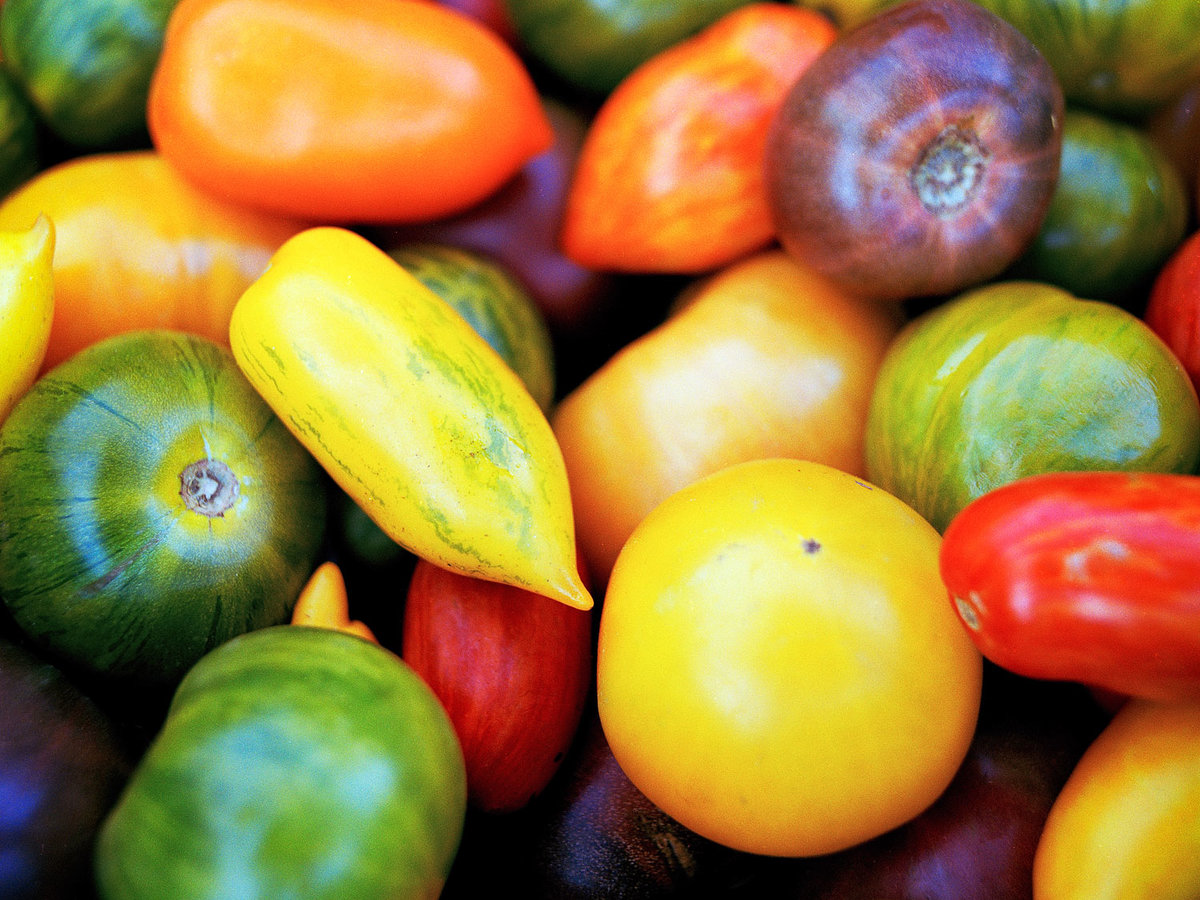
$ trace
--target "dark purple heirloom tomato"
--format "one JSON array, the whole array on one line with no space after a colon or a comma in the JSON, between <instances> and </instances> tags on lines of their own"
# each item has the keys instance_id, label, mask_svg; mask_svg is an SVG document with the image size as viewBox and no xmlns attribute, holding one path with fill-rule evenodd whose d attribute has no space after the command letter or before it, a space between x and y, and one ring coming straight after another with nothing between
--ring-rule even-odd
<instances>
[{"instance_id":1,"label":"dark purple heirloom tomato","mask_svg":"<svg viewBox=\"0 0 1200 900\"><path fill-rule=\"evenodd\" d=\"M794 256L857 293L891 299L947 294L997 275L1022 252L1038 231L1057 181L1062 141L1063 95L1055 74L1033 44L1008 23L968 0L911 0L886 10L840 36L796 81L773 120L765 158L767 188L781 244Z\"/></svg>"}]
</instances>

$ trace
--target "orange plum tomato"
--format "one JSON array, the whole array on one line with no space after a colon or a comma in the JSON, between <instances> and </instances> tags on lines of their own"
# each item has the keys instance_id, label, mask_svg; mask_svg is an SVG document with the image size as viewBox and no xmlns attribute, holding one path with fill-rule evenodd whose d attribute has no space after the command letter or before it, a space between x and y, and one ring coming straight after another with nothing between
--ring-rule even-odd
<instances>
[{"instance_id":1,"label":"orange plum tomato","mask_svg":"<svg viewBox=\"0 0 1200 900\"><path fill-rule=\"evenodd\" d=\"M251 206L317 220L342 223L426 220L460 211L492 194L527 161L550 146L553 135L531 76L517 53L486 25L451 8L417 0L181 0L169 19L159 62L150 85L147 115L150 135L159 151L189 179L216 195Z\"/></svg>"},{"instance_id":2,"label":"orange plum tomato","mask_svg":"<svg viewBox=\"0 0 1200 900\"><path fill-rule=\"evenodd\" d=\"M1164 703L1134 698L1125 704L1083 755L1052 806L1035 853L1033 869L1033 900L1190 900L1200 895L1200 754L1200 701Z\"/></svg>"},{"instance_id":3,"label":"orange plum tomato","mask_svg":"<svg viewBox=\"0 0 1200 900\"><path fill-rule=\"evenodd\" d=\"M777 856L811 856L846 848L891 830L923 812L942 793L964 760L978 719L983 660L946 602L937 562L940 537L928 522L887 492L855 476L816 462L775 458L734 464L667 498L639 526L618 557L602 607L597 654L597 701L601 722L615 758L633 783L663 811L700 835L740 851Z\"/></svg>"}]
</instances>

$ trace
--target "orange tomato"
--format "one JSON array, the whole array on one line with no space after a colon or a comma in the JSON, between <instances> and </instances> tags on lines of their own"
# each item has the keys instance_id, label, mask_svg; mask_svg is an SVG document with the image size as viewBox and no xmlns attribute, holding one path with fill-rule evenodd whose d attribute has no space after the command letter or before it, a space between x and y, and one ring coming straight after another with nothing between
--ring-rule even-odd
<instances>
[{"instance_id":1,"label":"orange tomato","mask_svg":"<svg viewBox=\"0 0 1200 900\"><path fill-rule=\"evenodd\" d=\"M1193 900L1200 895L1200 728L1200 701L1167 703L1136 699L1126 702L1082 756L1052 807L1034 856L1033 893L1035 900Z\"/></svg>"},{"instance_id":2,"label":"orange tomato","mask_svg":"<svg viewBox=\"0 0 1200 900\"><path fill-rule=\"evenodd\" d=\"M172 12L148 98L148 126L156 147L187 177L216 195L261 208L328 222L392 222L430 219L460 211L489 195L552 142L553 134L528 71L516 53L492 30L461 12L418 0L184 0Z\"/></svg>"},{"instance_id":3,"label":"orange tomato","mask_svg":"<svg viewBox=\"0 0 1200 900\"><path fill-rule=\"evenodd\" d=\"M305 226L298 220L256 212L209 197L181 179L156 152L140 150L75 157L43 171L0 202L0 230L26 229L44 212L57 227L54 257L54 311L43 371L106 336L140 328L170 328L196 333L227 345L230 314L240 294L265 268L275 249Z\"/></svg>"},{"instance_id":4,"label":"orange tomato","mask_svg":"<svg viewBox=\"0 0 1200 900\"><path fill-rule=\"evenodd\" d=\"M710 270L766 245L775 234L764 185L763 158L767 129L789 86L832 41L837 31L828 19L814 11L777 3L753 3L733 11L699 34L656 55L630 74L603 103L590 129L569 191L561 241L569 257L588 267L623 271L693 273Z\"/></svg>"},{"instance_id":5,"label":"orange tomato","mask_svg":"<svg viewBox=\"0 0 1200 900\"><path fill-rule=\"evenodd\" d=\"M643 517L670 493L728 464L768 456L788 456L815 460L855 474L863 474L865 419L876 372L900 321L895 308L850 297L778 249L762 251L695 285L689 298L665 322L621 350L563 399L551 417L572 485L578 539L587 564L598 579L606 578L623 543Z\"/></svg>"},{"instance_id":6,"label":"orange tomato","mask_svg":"<svg viewBox=\"0 0 1200 900\"><path fill-rule=\"evenodd\" d=\"M597 700L600 719L614 757L633 784L670 817L709 839L751 853L804 857L833 852L882 834L922 813L946 788L966 756L977 720L982 684L982 660L947 601L938 570L939 534L913 510L875 485L830 467L802 460L764 459L733 465L690 485L665 500L640 524L620 554L601 608L597 656Z\"/></svg>"}]
</instances>

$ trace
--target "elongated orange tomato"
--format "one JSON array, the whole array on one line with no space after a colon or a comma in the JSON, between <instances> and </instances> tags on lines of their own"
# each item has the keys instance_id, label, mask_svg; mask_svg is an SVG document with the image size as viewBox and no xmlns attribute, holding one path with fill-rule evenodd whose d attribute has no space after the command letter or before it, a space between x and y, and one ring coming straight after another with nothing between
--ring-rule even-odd
<instances>
[{"instance_id":1,"label":"elongated orange tomato","mask_svg":"<svg viewBox=\"0 0 1200 900\"><path fill-rule=\"evenodd\" d=\"M561 239L568 255L581 264L598 269L689 273L710 270L767 244L775 233L764 186L763 155L769 123L791 84L837 35L831 21L813 10L775 3L752 3L731 12L703 32L649 59L618 86L598 112L585 141L568 197Z\"/></svg>"},{"instance_id":2,"label":"elongated orange tomato","mask_svg":"<svg viewBox=\"0 0 1200 900\"><path fill-rule=\"evenodd\" d=\"M387 222L431 219L464 209L490 194L531 158L549 147L553 135L530 75L516 53L490 29L467 16L438 4L409 0L181 0L171 16L148 100L148 125L156 147L190 179L219 196L263 208L329 222Z\"/></svg>"},{"instance_id":3,"label":"elongated orange tomato","mask_svg":"<svg viewBox=\"0 0 1200 900\"><path fill-rule=\"evenodd\" d=\"M262 273L275 249L304 226L296 219L260 213L210 197L183 180L156 152L139 150L77 157L43 171L0 202L0 231L28 229L41 213L50 216L56 227L56 241L53 260L54 310L43 371L102 338L139 328L169 328L197 334L227 345L229 321L234 304L248 285Z\"/></svg>"}]
</instances>

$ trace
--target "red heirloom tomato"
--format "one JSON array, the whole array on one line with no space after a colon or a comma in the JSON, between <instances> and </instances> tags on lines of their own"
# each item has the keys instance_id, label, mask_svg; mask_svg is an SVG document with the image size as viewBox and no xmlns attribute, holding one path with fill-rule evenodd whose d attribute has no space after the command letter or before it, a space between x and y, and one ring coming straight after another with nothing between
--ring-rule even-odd
<instances>
[{"instance_id":1,"label":"red heirloom tomato","mask_svg":"<svg viewBox=\"0 0 1200 900\"><path fill-rule=\"evenodd\" d=\"M406 598L401 656L427 682L447 710L462 747L466 763L468 796L472 806L490 813L513 812L527 805L546 785L558 769L578 729L591 685L593 667L591 614L515 587L454 573L421 559L416 565Z\"/></svg>"},{"instance_id":2,"label":"red heirloom tomato","mask_svg":"<svg viewBox=\"0 0 1200 900\"><path fill-rule=\"evenodd\" d=\"M588 267L628 271L693 272L711 269L767 244L775 234L763 184L762 155L770 120L793 80L833 41L837 30L827 18L813 11L774 3L755 3L734 10L696 36L675 45L642 64L618 86L598 112L584 144L567 201L561 241L569 256Z\"/></svg>"},{"instance_id":3,"label":"red heirloom tomato","mask_svg":"<svg viewBox=\"0 0 1200 900\"><path fill-rule=\"evenodd\" d=\"M1195 232L1179 246L1159 272L1153 284L1144 314L1144 319L1154 332L1159 335L1180 360L1195 386L1200 390L1200 232Z\"/></svg>"},{"instance_id":4,"label":"red heirloom tomato","mask_svg":"<svg viewBox=\"0 0 1200 900\"><path fill-rule=\"evenodd\" d=\"M168 22L161 56L150 87L147 118L151 136L162 154L188 177L216 195L258 207L328 221L402 221L428 219L459 211L489 195L553 140L534 83L519 57L495 32L460 12L417 0L181 0Z\"/></svg>"},{"instance_id":5,"label":"red heirloom tomato","mask_svg":"<svg viewBox=\"0 0 1200 900\"><path fill-rule=\"evenodd\" d=\"M1022 676L1077 682L1126 695L1154 699L1200 698L1200 476L1178 474L1080 471L1031 475L987 492L965 507L946 528L940 555L940 571L959 615L979 649L995 663Z\"/></svg>"},{"instance_id":6,"label":"red heirloom tomato","mask_svg":"<svg viewBox=\"0 0 1200 900\"><path fill-rule=\"evenodd\" d=\"M1031 42L1005 21L967 0L912 0L890 8L843 34L797 79L774 118L767 146L767 187L781 243L799 258L855 292L894 299L948 293L996 276L1021 253L1037 232L1058 180L1064 98L1053 71Z\"/></svg>"}]
</instances>

